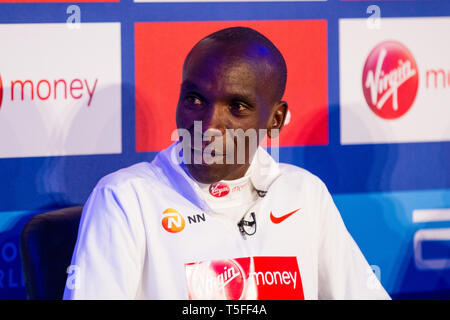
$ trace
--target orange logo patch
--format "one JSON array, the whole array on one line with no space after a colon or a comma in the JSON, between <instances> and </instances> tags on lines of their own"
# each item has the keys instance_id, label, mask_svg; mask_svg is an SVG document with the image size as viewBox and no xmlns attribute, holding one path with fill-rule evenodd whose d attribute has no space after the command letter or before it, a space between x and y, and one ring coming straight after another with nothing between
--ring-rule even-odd
<instances>
[{"instance_id":1,"label":"orange logo patch","mask_svg":"<svg viewBox=\"0 0 450 320\"><path fill-rule=\"evenodd\" d=\"M167 208L163 213L164 215L162 219L162 225L165 230L171 233L176 233L180 232L184 229L185 225L185 221L184 219L178 211L172 208Z\"/></svg>"}]
</instances>

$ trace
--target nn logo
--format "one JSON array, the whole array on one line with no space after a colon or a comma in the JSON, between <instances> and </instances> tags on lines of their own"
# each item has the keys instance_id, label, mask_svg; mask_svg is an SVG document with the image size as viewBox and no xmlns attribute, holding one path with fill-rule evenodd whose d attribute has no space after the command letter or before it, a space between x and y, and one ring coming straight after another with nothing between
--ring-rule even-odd
<instances>
[{"instance_id":1,"label":"nn logo","mask_svg":"<svg viewBox=\"0 0 450 320\"><path fill-rule=\"evenodd\" d=\"M168 208L163 212L162 225L165 230L171 233L176 233L180 232L184 229L185 225L185 221L184 219L178 211L172 208Z\"/></svg>"},{"instance_id":2,"label":"nn logo","mask_svg":"<svg viewBox=\"0 0 450 320\"><path fill-rule=\"evenodd\" d=\"M205 219L205 215L204 213L200 214L202 215L198 214L192 216L188 216L188 221L190 224L193 223L198 223L202 221L205 222L206 218Z\"/></svg>"},{"instance_id":3,"label":"nn logo","mask_svg":"<svg viewBox=\"0 0 450 320\"><path fill-rule=\"evenodd\" d=\"M163 212L162 225L165 230L171 233L176 233L181 232L185 228L186 224L185 220L181 214L176 210L172 208L168 208ZM204 212L203 214L198 214L187 217L189 224L203 222L206 220Z\"/></svg>"}]
</instances>

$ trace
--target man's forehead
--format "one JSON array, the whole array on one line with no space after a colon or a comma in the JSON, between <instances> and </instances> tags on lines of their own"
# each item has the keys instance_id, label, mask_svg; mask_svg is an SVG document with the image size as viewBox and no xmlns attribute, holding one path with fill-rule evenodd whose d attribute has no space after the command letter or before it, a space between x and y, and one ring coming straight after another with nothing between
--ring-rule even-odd
<instances>
[{"instance_id":1,"label":"man's forehead","mask_svg":"<svg viewBox=\"0 0 450 320\"><path fill-rule=\"evenodd\" d=\"M185 62L185 66L192 63L205 62L209 62L217 65L223 63L234 64L235 62L251 64L260 68L266 68L274 64L274 58L268 48L255 42L231 42L229 43L216 41L206 38L201 41L192 49Z\"/></svg>"},{"instance_id":2,"label":"man's forehead","mask_svg":"<svg viewBox=\"0 0 450 320\"><path fill-rule=\"evenodd\" d=\"M248 58L243 58L235 56L209 56L203 57L194 58L186 67L183 74L193 76L209 76L207 75L225 77L231 80L236 80L245 77L250 79L261 77L264 65L256 62Z\"/></svg>"},{"instance_id":3,"label":"man's forehead","mask_svg":"<svg viewBox=\"0 0 450 320\"><path fill-rule=\"evenodd\" d=\"M229 91L233 91L242 94L253 95L255 99L260 95L267 95L272 96L274 89L277 70L273 63L273 60L268 48L257 44L247 43L218 43L209 39L205 39L199 42L187 57L183 70L182 81L188 81L189 85L195 84L199 87L218 90L225 88Z\"/></svg>"},{"instance_id":4,"label":"man's forehead","mask_svg":"<svg viewBox=\"0 0 450 320\"><path fill-rule=\"evenodd\" d=\"M236 61L233 63L212 64L204 63L192 64L186 71L183 76L183 81L182 85L184 89L233 93L251 96L255 95L260 90L262 78L262 74L250 64Z\"/></svg>"}]
</instances>

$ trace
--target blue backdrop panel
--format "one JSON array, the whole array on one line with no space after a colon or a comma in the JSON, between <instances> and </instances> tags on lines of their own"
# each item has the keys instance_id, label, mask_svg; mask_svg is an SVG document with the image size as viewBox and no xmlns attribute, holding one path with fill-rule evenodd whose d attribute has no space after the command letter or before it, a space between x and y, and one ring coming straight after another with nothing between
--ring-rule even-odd
<instances>
[{"instance_id":1,"label":"blue backdrop panel","mask_svg":"<svg viewBox=\"0 0 450 320\"><path fill-rule=\"evenodd\" d=\"M103 176L122 167L141 161L151 161L156 153L135 153L135 88L134 23L142 21L206 21L316 19L326 19L328 28L329 144L325 146L283 147L280 151L280 160L306 168L323 179L332 193L348 228L370 263L380 267L382 283L394 298L448 298L450 289L449 269L422 270L416 267L413 247L414 235L420 229L450 227L450 222L412 223L412 212L417 209L450 208L450 142L383 144L344 146L340 145L339 79L339 18L368 18L368 5L375 4L381 8L381 17L450 17L450 2L446 0L414 1L372 1L277 2L145 3L134 3L128 0L115 3L79 3L81 22L119 22L121 26L122 114L122 153L113 155L42 157L0 159L0 299L25 299L19 252L19 235L24 225L33 215L50 210L84 203L95 184ZM65 23L69 15L65 12L70 3L0 3L0 24ZM422 242L422 259L450 259L448 241Z\"/></svg>"},{"instance_id":2,"label":"blue backdrop panel","mask_svg":"<svg viewBox=\"0 0 450 320\"><path fill-rule=\"evenodd\" d=\"M348 229L371 265L379 265L382 284L394 298L450 298L450 242L446 239L439 239L432 241L423 241L421 252L414 252L414 234L420 230L450 229L450 219L445 221L413 222L413 210L450 208L450 188L441 190L412 191L373 193L340 194L333 197ZM448 259L445 267L433 269L428 268L420 269L415 266L419 253L423 259Z\"/></svg>"}]
</instances>

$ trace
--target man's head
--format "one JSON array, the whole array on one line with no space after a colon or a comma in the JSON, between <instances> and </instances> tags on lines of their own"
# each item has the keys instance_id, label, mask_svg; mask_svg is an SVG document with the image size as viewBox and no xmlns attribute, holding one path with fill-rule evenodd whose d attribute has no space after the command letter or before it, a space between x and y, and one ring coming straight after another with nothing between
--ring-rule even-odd
<instances>
[{"instance_id":1,"label":"man's head","mask_svg":"<svg viewBox=\"0 0 450 320\"><path fill-rule=\"evenodd\" d=\"M241 129L245 132L253 130L258 133L260 129L266 130L271 139L277 130L281 130L287 111L287 102L281 101L286 83L286 65L281 53L266 37L254 30L242 27L233 27L216 32L199 41L190 51L184 63L182 77L182 82L177 109L176 120L178 129L188 130L192 138L190 144L194 149L194 121L201 121L201 133L211 136L223 134L224 154L229 149L225 137L226 131ZM191 175L198 181L204 183L212 183L221 180L230 180L242 177L248 169L253 156L248 139L245 140L245 162L234 161L230 164L224 160L222 164L193 163L194 154L204 150L210 142L204 140L200 150L192 150L192 161L187 161L187 167ZM233 157L236 161L238 149L235 145ZM235 137L231 140L231 144L237 144L239 139Z\"/></svg>"}]
</instances>

